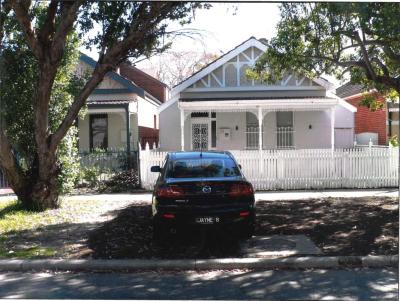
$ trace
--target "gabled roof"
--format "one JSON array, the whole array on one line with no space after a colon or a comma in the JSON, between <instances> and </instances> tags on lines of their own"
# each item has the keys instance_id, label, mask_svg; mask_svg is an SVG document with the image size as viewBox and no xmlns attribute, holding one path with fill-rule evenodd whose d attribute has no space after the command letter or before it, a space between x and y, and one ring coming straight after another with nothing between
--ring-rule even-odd
<instances>
[{"instance_id":1,"label":"gabled roof","mask_svg":"<svg viewBox=\"0 0 400 301\"><path fill-rule=\"evenodd\" d=\"M218 68L226 63L230 60L238 55L242 52L251 47L255 47L265 53L267 46L263 41L259 40L254 37L250 37L250 38L237 46L231 50L207 65L180 83L173 87L171 94L172 99L166 102L159 107L159 112L164 110L178 100L177 95L184 90L214 70ZM333 84L323 79L317 78L319 79L313 79L313 81L329 90L333 89Z\"/></svg>"},{"instance_id":2,"label":"gabled roof","mask_svg":"<svg viewBox=\"0 0 400 301\"><path fill-rule=\"evenodd\" d=\"M352 84L349 82L345 84L336 89L336 95L342 98L344 98L358 94L362 93L367 91L363 85L359 84Z\"/></svg>"},{"instance_id":3,"label":"gabled roof","mask_svg":"<svg viewBox=\"0 0 400 301\"><path fill-rule=\"evenodd\" d=\"M133 82L117 73L112 71L107 73L106 76L110 77L113 80L119 83L125 87L127 94L128 93L135 93L140 96L144 98L145 96L145 90L139 87L133 83ZM80 60L91 66L93 68L95 68L97 63L95 60L88 56L82 53L81 52L80 59ZM112 89L107 89L109 94L113 94ZM116 91L116 93L120 93L118 92Z\"/></svg>"}]
</instances>

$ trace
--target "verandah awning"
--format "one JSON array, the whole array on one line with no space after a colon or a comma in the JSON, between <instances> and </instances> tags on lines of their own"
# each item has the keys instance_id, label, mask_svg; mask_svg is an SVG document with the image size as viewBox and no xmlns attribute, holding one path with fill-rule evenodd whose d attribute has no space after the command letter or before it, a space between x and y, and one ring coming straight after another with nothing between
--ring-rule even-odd
<instances>
[{"instance_id":1,"label":"verandah awning","mask_svg":"<svg viewBox=\"0 0 400 301\"><path fill-rule=\"evenodd\" d=\"M269 111L316 111L332 109L337 105L340 105L353 112L357 109L340 98L319 97L321 98L300 98L254 99L228 100L179 100L179 109L186 111L205 111L234 112L249 111L261 108L262 110Z\"/></svg>"}]
</instances>

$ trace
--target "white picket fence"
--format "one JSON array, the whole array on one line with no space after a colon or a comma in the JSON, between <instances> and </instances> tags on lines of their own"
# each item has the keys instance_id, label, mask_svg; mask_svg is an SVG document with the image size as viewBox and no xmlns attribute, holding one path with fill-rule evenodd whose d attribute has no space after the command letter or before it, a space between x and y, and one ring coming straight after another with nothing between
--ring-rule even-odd
<instances>
[{"instance_id":1,"label":"white picket fence","mask_svg":"<svg viewBox=\"0 0 400 301\"><path fill-rule=\"evenodd\" d=\"M335 188L365 188L398 187L399 148L379 148L369 147L367 148L339 149L332 151L328 149L277 150L264 150L260 152L256 150L232 150L231 152L242 167L243 174L253 185L256 190L322 189ZM150 172L150 167L154 165L163 165L167 152L146 149L140 152L140 170L142 187L151 190L159 174Z\"/></svg>"}]
</instances>

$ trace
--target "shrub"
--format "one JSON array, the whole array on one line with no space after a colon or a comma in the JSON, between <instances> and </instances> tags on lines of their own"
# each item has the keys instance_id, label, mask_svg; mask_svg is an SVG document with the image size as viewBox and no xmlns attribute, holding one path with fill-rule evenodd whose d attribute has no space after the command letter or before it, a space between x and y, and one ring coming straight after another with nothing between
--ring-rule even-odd
<instances>
[{"instance_id":1,"label":"shrub","mask_svg":"<svg viewBox=\"0 0 400 301\"><path fill-rule=\"evenodd\" d=\"M81 176L83 180L87 183L89 187L95 187L99 182L101 171L97 166L93 166L89 167L86 167L82 169L82 173Z\"/></svg>"},{"instance_id":2,"label":"shrub","mask_svg":"<svg viewBox=\"0 0 400 301\"><path fill-rule=\"evenodd\" d=\"M136 190L140 187L138 174L136 170L132 169L116 173L110 180L103 182L100 188L100 192L109 192L113 193L118 192L128 192Z\"/></svg>"},{"instance_id":3,"label":"shrub","mask_svg":"<svg viewBox=\"0 0 400 301\"><path fill-rule=\"evenodd\" d=\"M392 135L394 136L390 137L389 141L390 145L395 146L393 147L398 147L399 145L399 140L397 136L398 135Z\"/></svg>"}]
</instances>

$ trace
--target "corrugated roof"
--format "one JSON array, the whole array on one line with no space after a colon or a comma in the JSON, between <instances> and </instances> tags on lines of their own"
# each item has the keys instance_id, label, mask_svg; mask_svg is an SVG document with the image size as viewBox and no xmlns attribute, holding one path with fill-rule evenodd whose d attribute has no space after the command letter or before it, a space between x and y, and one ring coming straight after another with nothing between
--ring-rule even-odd
<instances>
[{"instance_id":1,"label":"corrugated roof","mask_svg":"<svg viewBox=\"0 0 400 301\"><path fill-rule=\"evenodd\" d=\"M281 100L288 99L325 99L329 100L336 99L336 98L329 97L313 96L299 97L287 96L283 97L271 96L269 97L237 97L221 98L215 97L217 98L182 98L178 100L181 101L187 102L192 101L224 101L245 100L262 100L283 99Z\"/></svg>"},{"instance_id":2,"label":"corrugated roof","mask_svg":"<svg viewBox=\"0 0 400 301\"><path fill-rule=\"evenodd\" d=\"M128 103L133 102L135 101L127 100L89 100L87 101L88 105L96 104L94 105L104 104L102 105L113 104L130 104Z\"/></svg>"},{"instance_id":3,"label":"corrugated roof","mask_svg":"<svg viewBox=\"0 0 400 301\"><path fill-rule=\"evenodd\" d=\"M336 89L336 95L339 97L344 98L361 93L366 91L367 90L363 85L359 84L352 84L349 82L345 84Z\"/></svg>"}]
</instances>

